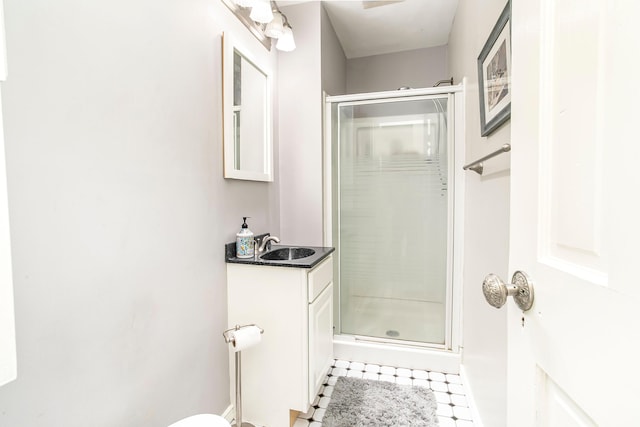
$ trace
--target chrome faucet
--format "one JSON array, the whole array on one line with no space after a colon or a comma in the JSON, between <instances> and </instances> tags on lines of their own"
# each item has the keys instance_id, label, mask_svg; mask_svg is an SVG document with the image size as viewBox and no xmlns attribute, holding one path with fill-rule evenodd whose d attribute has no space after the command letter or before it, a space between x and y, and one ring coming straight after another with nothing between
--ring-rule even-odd
<instances>
[{"instance_id":1,"label":"chrome faucet","mask_svg":"<svg viewBox=\"0 0 640 427\"><path fill-rule=\"evenodd\" d=\"M278 243L281 241L278 237L269 235L263 238L257 252L260 253L270 250L271 245L271 241L275 241L273 242Z\"/></svg>"}]
</instances>

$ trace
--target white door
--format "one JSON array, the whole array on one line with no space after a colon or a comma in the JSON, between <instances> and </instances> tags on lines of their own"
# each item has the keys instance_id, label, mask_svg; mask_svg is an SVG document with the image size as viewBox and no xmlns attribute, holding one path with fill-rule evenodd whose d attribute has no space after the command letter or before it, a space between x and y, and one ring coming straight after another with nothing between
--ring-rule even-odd
<instances>
[{"instance_id":1,"label":"white door","mask_svg":"<svg viewBox=\"0 0 640 427\"><path fill-rule=\"evenodd\" d=\"M640 171L640 2L633 0L512 0L513 62L510 273L521 270L528 274L535 284L535 301L532 309L524 313L508 300L508 426L640 426L640 272Z\"/></svg>"}]
</instances>

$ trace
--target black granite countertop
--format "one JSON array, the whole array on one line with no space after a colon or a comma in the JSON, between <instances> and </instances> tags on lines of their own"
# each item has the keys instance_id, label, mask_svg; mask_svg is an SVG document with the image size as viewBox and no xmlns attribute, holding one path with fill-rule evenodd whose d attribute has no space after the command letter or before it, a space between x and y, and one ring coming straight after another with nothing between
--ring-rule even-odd
<instances>
[{"instance_id":1,"label":"black granite countertop","mask_svg":"<svg viewBox=\"0 0 640 427\"><path fill-rule=\"evenodd\" d=\"M225 245L225 259L226 263L244 264L281 267L300 268L313 268L330 255L336 249L332 247L319 247L291 245L272 245L270 252L280 248L293 248L302 247L312 249L316 252L313 255L303 258L291 260L266 260L259 258L237 258L235 255L235 242Z\"/></svg>"}]
</instances>

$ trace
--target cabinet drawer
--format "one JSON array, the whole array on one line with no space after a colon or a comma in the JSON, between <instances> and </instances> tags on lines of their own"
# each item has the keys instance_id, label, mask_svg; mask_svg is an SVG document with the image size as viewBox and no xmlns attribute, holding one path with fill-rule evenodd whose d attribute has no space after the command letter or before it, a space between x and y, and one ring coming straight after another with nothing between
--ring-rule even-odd
<instances>
[{"instance_id":1,"label":"cabinet drawer","mask_svg":"<svg viewBox=\"0 0 640 427\"><path fill-rule=\"evenodd\" d=\"M331 283L333 278L333 267L332 256L330 256L308 274L308 301L309 303L313 302L323 289Z\"/></svg>"}]
</instances>

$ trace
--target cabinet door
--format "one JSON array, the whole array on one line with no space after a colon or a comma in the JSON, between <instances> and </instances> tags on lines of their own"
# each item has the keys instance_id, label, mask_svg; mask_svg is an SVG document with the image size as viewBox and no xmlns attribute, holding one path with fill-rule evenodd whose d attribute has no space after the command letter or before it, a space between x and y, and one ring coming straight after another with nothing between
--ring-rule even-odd
<instances>
[{"instance_id":1,"label":"cabinet door","mask_svg":"<svg viewBox=\"0 0 640 427\"><path fill-rule=\"evenodd\" d=\"M333 360L333 327L332 323L333 317L333 285L331 282L314 301L309 306L309 401L311 402L315 399L316 395Z\"/></svg>"}]
</instances>

